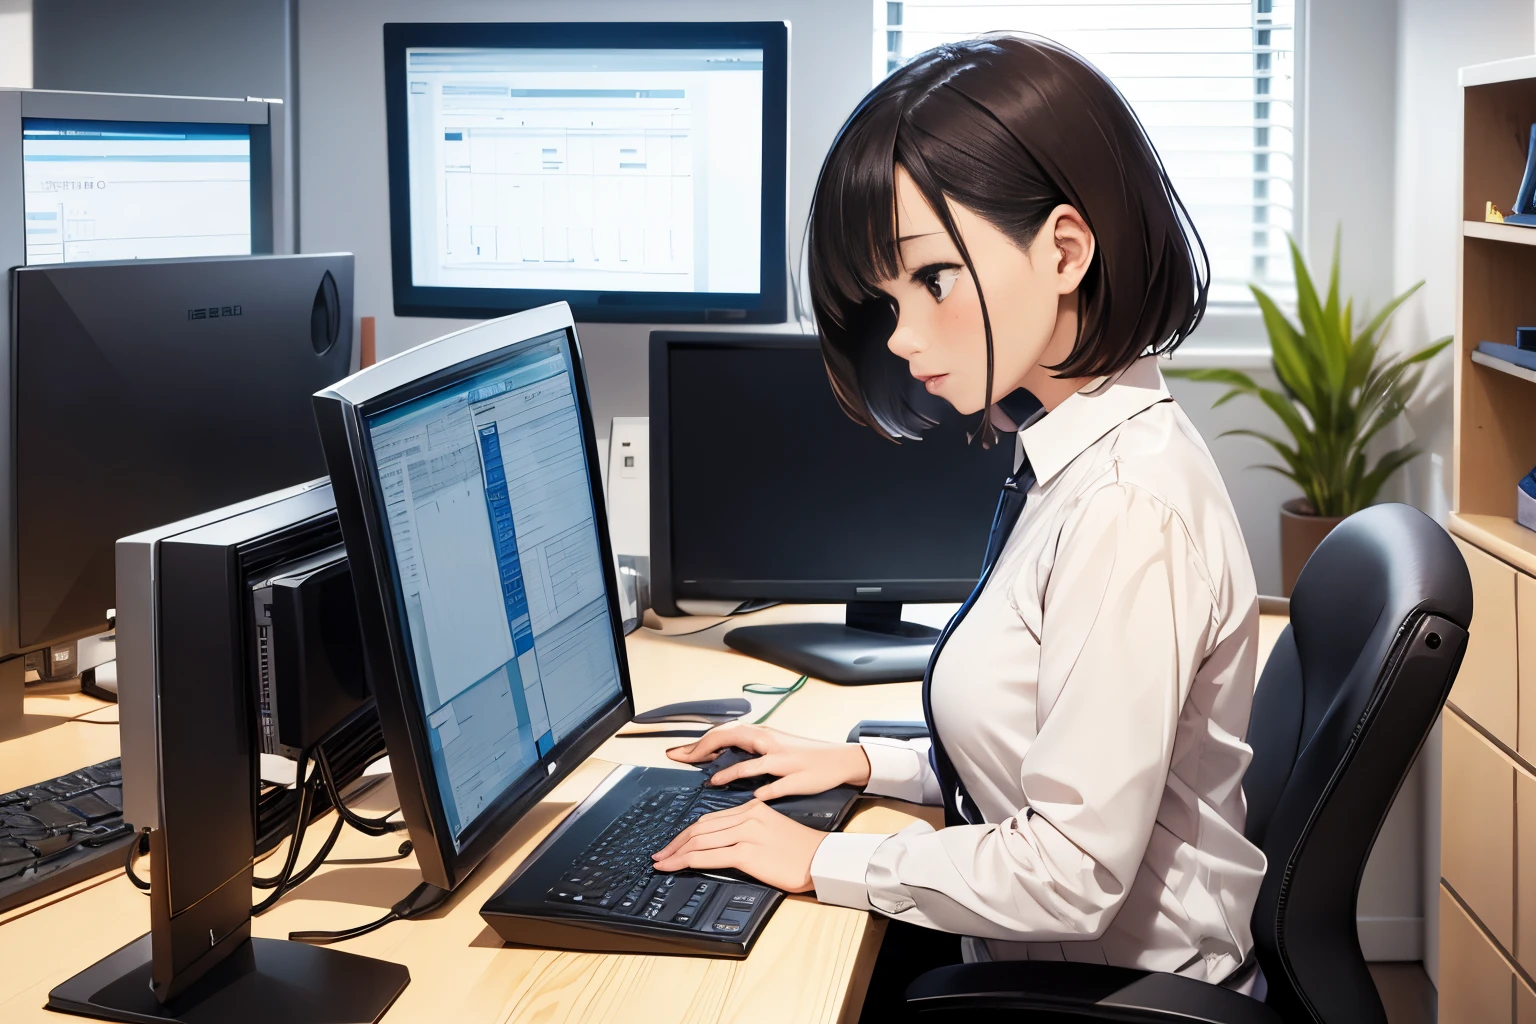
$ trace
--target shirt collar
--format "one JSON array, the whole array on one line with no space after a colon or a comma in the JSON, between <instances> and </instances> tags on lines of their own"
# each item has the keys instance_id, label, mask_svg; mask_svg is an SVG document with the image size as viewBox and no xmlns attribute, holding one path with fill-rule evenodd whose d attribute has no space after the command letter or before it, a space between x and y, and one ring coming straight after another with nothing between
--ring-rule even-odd
<instances>
[{"instance_id":1,"label":"shirt collar","mask_svg":"<svg viewBox=\"0 0 1536 1024\"><path fill-rule=\"evenodd\" d=\"M1036 416L1019 431L1020 441L1038 481L1045 484L1089 447L1122 423L1150 407L1171 398L1154 355L1139 359L1116 376L1095 378L1047 414Z\"/></svg>"}]
</instances>

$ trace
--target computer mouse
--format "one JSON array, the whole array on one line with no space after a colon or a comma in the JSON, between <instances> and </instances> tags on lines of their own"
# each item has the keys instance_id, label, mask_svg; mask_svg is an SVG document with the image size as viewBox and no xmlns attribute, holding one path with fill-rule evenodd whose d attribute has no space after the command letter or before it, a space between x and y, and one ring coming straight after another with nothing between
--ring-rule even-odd
<instances>
[{"instance_id":1,"label":"computer mouse","mask_svg":"<svg viewBox=\"0 0 1536 1024\"><path fill-rule=\"evenodd\" d=\"M713 725L722 724L741 717L751 711L751 703L743 698L726 698L722 699L687 701L666 705L638 714L632 719L632 723L645 724L665 722L701 722Z\"/></svg>"},{"instance_id":2,"label":"computer mouse","mask_svg":"<svg viewBox=\"0 0 1536 1024\"><path fill-rule=\"evenodd\" d=\"M713 760L695 765L710 778L723 769L761 756L752 752L733 746L729 746L720 749ZM733 780L725 785L726 789L736 791L753 791L777 778L771 775L757 775Z\"/></svg>"}]
</instances>

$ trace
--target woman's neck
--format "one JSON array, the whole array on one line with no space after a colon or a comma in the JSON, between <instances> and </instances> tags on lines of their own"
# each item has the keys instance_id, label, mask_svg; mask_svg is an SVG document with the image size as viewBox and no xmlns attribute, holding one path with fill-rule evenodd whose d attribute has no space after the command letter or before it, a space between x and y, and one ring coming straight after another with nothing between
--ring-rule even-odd
<instances>
[{"instance_id":1,"label":"woman's neck","mask_svg":"<svg viewBox=\"0 0 1536 1024\"><path fill-rule=\"evenodd\" d=\"M1055 375L1048 367L1059 364L1069 358L1077 339L1078 318L1077 311L1077 297L1076 292L1060 297L1057 320L1052 335L1036 365L1027 372L1019 385L1034 394L1048 413L1054 409L1089 382L1090 378L1065 378Z\"/></svg>"}]
</instances>

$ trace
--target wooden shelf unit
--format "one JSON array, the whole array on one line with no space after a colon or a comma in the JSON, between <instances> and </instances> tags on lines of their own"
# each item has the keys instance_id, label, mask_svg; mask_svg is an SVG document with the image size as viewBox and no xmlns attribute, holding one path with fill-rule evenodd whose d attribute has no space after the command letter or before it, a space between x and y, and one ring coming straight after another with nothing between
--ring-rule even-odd
<instances>
[{"instance_id":1,"label":"wooden shelf unit","mask_svg":"<svg viewBox=\"0 0 1536 1024\"><path fill-rule=\"evenodd\" d=\"M1530 128L1536 121L1536 59L1523 58L1464 69L1463 212L1454 375L1454 508L1448 524L1468 564L1474 588L1474 615L1467 652L1446 711L1442 752L1439 1020L1511 1024L1536 1024L1536 651L1536 534L1514 521L1517 482L1536 465L1536 380L1515 368L1474 354L1479 341L1514 342L1515 328L1536 323L1536 229L1482 221L1486 202L1506 207L1516 192L1524 171Z\"/></svg>"}]
</instances>

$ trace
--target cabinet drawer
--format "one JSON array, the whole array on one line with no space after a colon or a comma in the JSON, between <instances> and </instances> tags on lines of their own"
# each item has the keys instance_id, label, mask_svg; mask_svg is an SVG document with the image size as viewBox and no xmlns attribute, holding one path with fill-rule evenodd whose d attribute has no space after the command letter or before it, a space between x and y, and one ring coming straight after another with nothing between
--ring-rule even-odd
<instances>
[{"instance_id":1,"label":"cabinet drawer","mask_svg":"<svg viewBox=\"0 0 1536 1024\"><path fill-rule=\"evenodd\" d=\"M1452 711L1445 715L1442 754L1442 852L1441 875L1506 950L1514 951L1515 770L1512 761Z\"/></svg>"},{"instance_id":2,"label":"cabinet drawer","mask_svg":"<svg viewBox=\"0 0 1536 1024\"><path fill-rule=\"evenodd\" d=\"M1464 659L1449 699L1456 707L1512 749L1520 749L1519 740L1516 629L1516 570L1458 538L1456 542L1466 561L1473 586L1475 614ZM1532 722L1532 739L1536 743L1536 721Z\"/></svg>"},{"instance_id":3,"label":"cabinet drawer","mask_svg":"<svg viewBox=\"0 0 1536 1024\"><path fill-rule=\"evenodd\" d=\"M1438 985L1438 1024L1513 1024L1513 995L1514 975L1497 950L1477 928L1458 903L1442 886L1440 890L1440 959Z\"/></svg>"}]
</instances>

